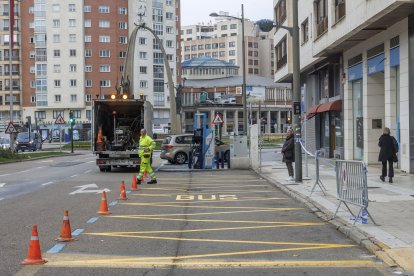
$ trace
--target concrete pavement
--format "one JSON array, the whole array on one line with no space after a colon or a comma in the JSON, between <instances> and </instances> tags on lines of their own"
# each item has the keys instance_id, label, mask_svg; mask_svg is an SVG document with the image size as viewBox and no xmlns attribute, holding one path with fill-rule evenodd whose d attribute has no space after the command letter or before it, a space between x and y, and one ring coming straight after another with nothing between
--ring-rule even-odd
<instances>
[{"instance_id":1,"label":"concrete pavement","mask_svg":"<svg viewBox=\"0 0 414 276\"><path fill-rule=\"evenodd\" d=\"M389 265L402 267L407 273L414 273L414 211L414 176L406 173L396 172L394 183L382 182L379 178L381 171L380 167L369 166L367 172L369 200L368 210L378 225L374 225L370 218L366 225L358 221L354 227L349 213L342 204L336 218L332 218L339 203L337 199L336 180L333 160L321 160L320 171L320 179L327 190L325 196L317 186L311 196L311 190L314 185L316 172L313 162L309 162L308 168L310 180L305 180L301 183L287 181L288 175L285 164L280 161L274 161L262 162L261 172L259 174L286 192L313 207L316 214L332 223L341 231L360 244L366 247ZM305 168L302 173L305 177Z\"/></svg>"}]
</instances>

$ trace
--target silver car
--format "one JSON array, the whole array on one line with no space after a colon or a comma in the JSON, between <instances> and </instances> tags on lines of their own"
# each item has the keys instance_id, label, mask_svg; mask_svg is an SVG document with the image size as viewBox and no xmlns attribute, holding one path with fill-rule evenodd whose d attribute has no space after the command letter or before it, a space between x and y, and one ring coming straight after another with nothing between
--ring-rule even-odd
<instances>
[{"instance_id":1,"label":"silver car","mask_svg":"<svg viewBox=\"0 0 414 276\"><path fill-rule=\"evenodd\" d=\"M10 139L6 137L0 137L0 148L5 149L10 149Z\"/></svg>"}]
</instances>

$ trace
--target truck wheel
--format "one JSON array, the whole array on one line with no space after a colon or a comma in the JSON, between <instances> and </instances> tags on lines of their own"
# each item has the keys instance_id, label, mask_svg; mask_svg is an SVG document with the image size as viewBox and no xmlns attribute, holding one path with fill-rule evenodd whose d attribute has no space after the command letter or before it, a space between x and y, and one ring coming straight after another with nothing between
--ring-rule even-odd
<instances>
[{"instance_id":1,"label":"truck wheel","mask_svg":"<svg viewBox=\"0 0 414 276\"><path fill-rule=\"evenodd\" d=\"M181 152L180 152L176 154L175 157L175 162L178 164L183 164L187 161L187 157L185 153Z\"/></svg>"}]
</instances>

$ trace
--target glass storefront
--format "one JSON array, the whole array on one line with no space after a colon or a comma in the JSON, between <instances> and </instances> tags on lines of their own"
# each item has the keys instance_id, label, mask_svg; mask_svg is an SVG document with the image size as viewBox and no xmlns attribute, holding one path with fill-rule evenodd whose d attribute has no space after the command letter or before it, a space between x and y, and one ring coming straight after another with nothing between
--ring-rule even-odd
<instances>
[{"instance_id":1,"label":"glass storefront","mask_svg":"<svg viewBox=\"0 0 414 276\"><path fill-rule=\"evenodd\" d=\"M362 79L357 81L352 82L352 95L353 103L352 107L353 111L353 143L354 141L353 159L358 160L363 160L364 139L363 132L364 134L363 117L363 96Z\"/></svg>"}]
</instances>

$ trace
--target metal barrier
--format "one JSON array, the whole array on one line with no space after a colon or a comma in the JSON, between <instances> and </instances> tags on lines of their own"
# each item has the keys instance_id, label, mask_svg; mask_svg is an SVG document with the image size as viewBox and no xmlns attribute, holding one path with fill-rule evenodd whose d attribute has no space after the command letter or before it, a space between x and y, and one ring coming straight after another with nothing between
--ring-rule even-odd
<instances>
[{"instance_id":1,"label":"metal barrier","mask_svg":"<svg viewBox=\"0 0 414 276\"><path fill-rule=\"evenodd\" d=\"M315 158L315 162L316 176L315 182L311 190L311 192L309 196L311 196L317 185L323 193L325 195L326 195L325 191L327 190L325 186L323 184L320 178L319 169L320 168L319 164L319 160L320 150L316 150L315 154L310 153L303 144L303 141L300 139L299 141L302 148L305 153L305 157L307 157L307 155L309 155ZM307 159L306 162L306 176L308 175L307 170Z\"/></svg>"},{"instance_id":2,"label":"metal barrier","mask_svg":"<svg viewBox=\"0 0 414 276\"><path fill-rule=\"evenodd\" d=\"M367 215L371 218L374 224L376 224L374 220L368 211L368 197L367 176L367 172L365 164L363 161L353 161L337 160L336 165L337 198L340 202L335 212L334 217L335 217L342 203L346 206L348 210L355 218L354 225L363 214L361 219L363 223L366 223L366 218L363 217ZM356 217L348 205L351 204L360 207L359 211Z\"/></svg>"}]
</instances>

